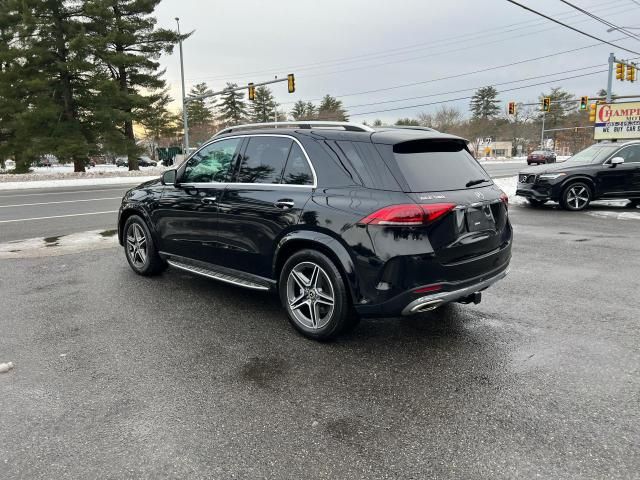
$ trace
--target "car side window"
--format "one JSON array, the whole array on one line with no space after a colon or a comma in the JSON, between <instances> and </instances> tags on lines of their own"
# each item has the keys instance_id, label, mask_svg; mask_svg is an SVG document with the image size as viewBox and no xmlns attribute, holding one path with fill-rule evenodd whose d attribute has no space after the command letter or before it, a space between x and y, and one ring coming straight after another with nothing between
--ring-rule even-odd
<instances>
[{"instance_id":1,"label":"car side window","mask_svg":"<svg viewBox=\"0 0 640 480\"><path fill-rule=\"evenodd\" d=\"M240 183L258 183L275 184L280 183L281 175L291 148L293 140L283 137L255 136L250 138L244 154L242 156L239 170L236 181Z\"/></svg>"},{"instance_id":2,"label":"car side window","mask_svg":"<svg viewBox=\"0 0 640 480\"><path fill-rule=\"evenodd\" d=\"M294 142L289 154L282 180L282 183L296 185L313 185L313 174L308 162L300 146Z\"/></svg>"},{"instance_id":3,"label":"car side window","mask_svg":"<svg viewBox=\"0 0 640 480\"><path fill-rule=\"evenodd\" d=\"M236 152L243 138L236 138L218 141L203 148L189 159L186 164L184 172L181 179L182 183L197 183L224 182L228 181L229 173L234 162Z\"/></svg>"},{"instance_id":4,"label":"car side window","mask_svg":"<svg viewBox=\"0 0 640 480\"><path fill-rule=\"evenodd\" d=\"M620 153L613 156L619 156L625 159L625 163L640 163L640 145L634 145L623 149Z\"/></svg>"}]
</instances>

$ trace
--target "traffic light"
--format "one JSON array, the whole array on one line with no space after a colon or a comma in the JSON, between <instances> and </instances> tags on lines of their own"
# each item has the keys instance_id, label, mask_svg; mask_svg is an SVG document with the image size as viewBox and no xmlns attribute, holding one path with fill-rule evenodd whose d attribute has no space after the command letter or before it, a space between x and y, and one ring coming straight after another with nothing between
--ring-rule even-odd
<instances>
[{"instance_id":1,"label":"traffic light","mask_svg":"<svg viewBox=\"0 0 640 480\"><path fill-rule=\"evenodd\" d=\"M295 81L294 74L288 74L288 92L290 93L294 93L295 91Z\"/></svg>"},{"instance_id":2,"label":"traffic light","mask_svg":"<svg viewBox=\"0 0 640 480\"><path fill-rule=\"evenodd\" d=\"M589 121L591 122L595 122L596 120L596 115L597 105L596 103L592 103L589 107Z\"/></svg>"},{"instance_id":3,"label":"traffic light","mask_svg":"<svg viewBox=\"0 0 640 480\"><path fill-rule=\"evenodd\" d=\"M633 83L636 79L636 66L634 63L630 65L627 65L627 80Z\"/></svg>"},{"instance_id":4,"label":"traffic light","mask_svg":"<svg viewBox=\"0 0 640 480\"><path fill-rule=\"evenodd\" d=\"M509 102L508 105L508 114L511 115L515 115L516 113L516 102Z\"/></svg>"},{"instance_id":5,"label":"traffic light","mask_svg":"<svg viewBox=\"0 0 640 480\"><path fill-rule=\"evenodd\" d=\"M545 97L543 98L542 107L543 111L547 112L550 111L551 98L549 97Z\"/></svg>"},{"instance_id":6,"label":"traffic light","mask_svg":"<svg viewBox=\"0 0 640 480\"><path fill-rule=\"evenodd\" d=\"M619 80L624 81L624 77L625 65L621 63L617 63L616 66L616 79Z\"/></svg>"},{"instance_id":7,"label":"traffic light","mask_svg":"<svg viewBox=\"0 0 640 480\"><path fill-rule=\"evenodd\" d=\"M249 100L254 101L255 99L255 87L253 83L249 83L248 86L248 92Z\"/></svg>"},{"instance_id":8,"label":"traffic light","mask_svg":"<svg viewBox=\"0 0 640 480\"><path fill-rule=\"evenodd\" d=\"M580 106L580 110L586 110L588 106L588 102L589 98L588 96L582 96L581 99Z\"/></svg>"}]
</instances>

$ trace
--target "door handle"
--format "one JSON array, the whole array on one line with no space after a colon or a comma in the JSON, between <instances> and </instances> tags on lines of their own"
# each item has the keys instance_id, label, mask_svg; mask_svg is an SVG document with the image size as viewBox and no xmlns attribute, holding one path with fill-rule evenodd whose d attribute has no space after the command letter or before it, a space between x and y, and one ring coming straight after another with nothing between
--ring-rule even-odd
<instances>
[{"instance_id":1,"label":"door handle","mask_svg":"<svg viewBox=\"0 0 640 480\"><path fill-rule=\"evenodd\" d=\"M287 210L293 208L295 204L293 200L287 199L282 199L275 202L274 205L275 206L279 208Z\"/></svg>"},{"instance_id":2,"label":"door handle","mask_svg":"<svg viewBox=\"0 0 640 480\"><path fill-rule=\"evenodd\" d=\"M212 204L216 202L216 198L218 197L203 197L201 200L202 203L208 204Z\"/></svg>"}]
</instances>

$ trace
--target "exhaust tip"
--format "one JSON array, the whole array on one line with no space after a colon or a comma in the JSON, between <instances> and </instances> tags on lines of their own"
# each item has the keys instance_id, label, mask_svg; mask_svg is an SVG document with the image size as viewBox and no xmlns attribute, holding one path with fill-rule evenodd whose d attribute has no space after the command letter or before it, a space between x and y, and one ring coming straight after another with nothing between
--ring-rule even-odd
<instances>
[{"instance_id":1,"label":"exhaust tip","mask_svg":"<svg viewBox=\"0 0 640 480\"><path fill-rule=\"evenodd\" d=\"M439 300L433 300L431 301L419 304L415 306L411 309L411 313L421 313L430 311L435 309L444 303L443 301Z\"/></svg>"}]
</instances>

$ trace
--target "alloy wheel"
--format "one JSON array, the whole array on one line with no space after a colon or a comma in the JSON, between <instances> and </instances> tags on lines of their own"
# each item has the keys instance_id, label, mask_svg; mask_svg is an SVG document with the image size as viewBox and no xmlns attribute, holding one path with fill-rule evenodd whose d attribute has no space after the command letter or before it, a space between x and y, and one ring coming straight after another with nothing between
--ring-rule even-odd
<instances>
[{"instance_id":1,"label":"alloy wheel","mask_svg":"<svg viewBox=\"0 0 640 480\"><path fill-rule=\"evenodd\" d=\"M309 261L305 261L298 264L291 270L287 279L287 299L288 305L295 319L304 327L315 330L323 328L331 320L334 310L335 297L333 285L327 273L318 265Z\"/></svg>"},{"instance_id":2,"label":"alloy wheel","mask_svg":"<svg viewBox=\"0 0 640 480\"><path fill-rule=\"evenodd\" d=\"M580 210L586 206L590 200L588 191L586 186L581 185L577 185L570 187L567 193L566 200L567 205L573 209Z\"/></svg>"},{"instance_id":3,"label":"alloy wheel","mask_svg":"<svg viewBox=\"0 0 640 480\"><path fill-rule=\"evenodd\" d=\"M132 223L128 229L126 238L127 244L127 253L132 263L136 268L141 269L144 267L147 259L147 239L143 228L137 223Z\"/></svg>"}]
</instances>

